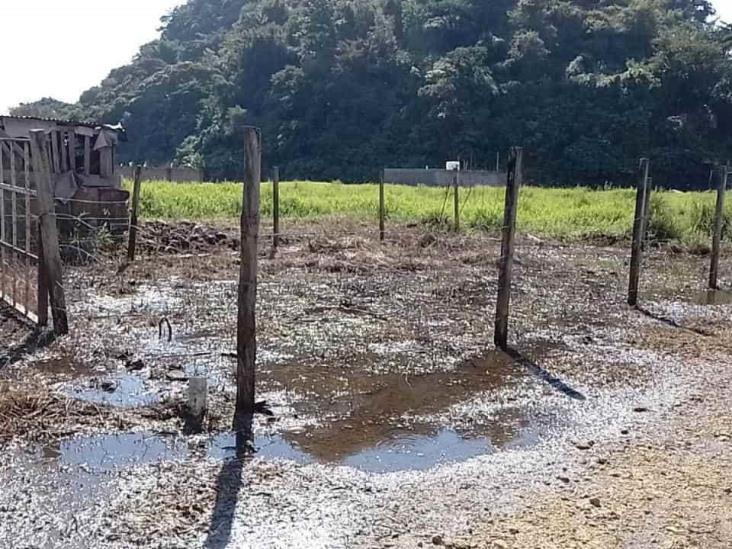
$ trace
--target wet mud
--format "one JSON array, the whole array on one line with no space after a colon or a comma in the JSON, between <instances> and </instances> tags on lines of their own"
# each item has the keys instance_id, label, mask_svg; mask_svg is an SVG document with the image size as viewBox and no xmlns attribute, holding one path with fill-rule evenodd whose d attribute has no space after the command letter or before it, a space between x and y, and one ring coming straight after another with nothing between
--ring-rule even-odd
<instances>
[{"instance_id":1,"label":"wet mud","mask_svg":"<svg viewBox=\"0 0 732 549\"><path fill-rule=\"evenodd\" d=\"M20 435L6 443L0 476L15 492L34 494L30 501L3 513L8 500L0 497L1 539L11 539L37 508L102 509L101 513L82 514L83 528L50 527L54 517L43 513L36 520L47 532L15 538L21 544L121 547L130 542L151 547L172 534L181 546L282 546L289 541L304 547L373 546L391 528L377 494L387 493L403 510L392 512L410 533L429 530L431 520L444 532L460 532L460 518L482 521L483 500L499 485L512 486L501 499L568 473L545 473L563 460L563 452L583 452L617 439L688 392L690 369L732 351L724 337L731 300L727 292L700 292L704 269L698 258L650 251L644 273L641 309L624 306L626 249L521 241L516 269L511 328L513 350L505 354L491 347L498 244L491 236L435 234L431 246L423 247L424 233L417 227L402 241L381 246L366 234L342 239L319 237L292 239L273 258L263 248L260 278L258 391L275 415L255 418L253 448L244 461L231 427L234 391L237 256L222 238L200 254L149 247L139 262L120 272L113 262L75 267L69 271L72 335L1 369L2 383L28 382L45 384L62 397L97 407L103 417L140 417L137 422L101 422L98 431L61 417L63 435L39 443ZM179 411L184 408L189 377L208 378L210 409L203 434L184 436ZM165 520L151 537L144 536L146 520L137 521L148 505L137 496L149 489L150 501L168 505L178 482L188 482L204 496L182 495L186 510L165 509ZM415 501L442 499L441 491L423 498L411 487L440 490L453 485L475 488L443 494L455 511L436 505L427 513ZM268 493L247 518L238 511L237 497ZM212 486L242 481L228 504ZM320 511L305 512L309 490L322 504ZM50 497L38 482L65 486ZM273 527L272 516L286 517L291 526ZM170 474L171 489L152 480ZM309 541L295 530L321 533ZM20 330L2 321L0 330ZM362 505L362 513L343 512ZM73 520L65 513L56 522Z\"/></svg>"}]
</instances>

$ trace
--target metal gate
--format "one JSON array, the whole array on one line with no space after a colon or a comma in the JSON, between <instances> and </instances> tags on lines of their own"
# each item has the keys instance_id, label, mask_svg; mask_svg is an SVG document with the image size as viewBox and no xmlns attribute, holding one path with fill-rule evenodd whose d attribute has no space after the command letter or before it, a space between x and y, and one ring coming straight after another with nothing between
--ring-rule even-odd
<instances>
[{"instance_id":1,"label":"metal gate","mask_svg":"<svg viewBox=\"0 0 732 549\"><path fill-rule=\"evenodd\" d=\"M29 139L0 138L0 221L0 299L29 320L40 325L46 325L48 321L48 292L41 266L37 216L32 215L36 208L36 199L35 182L32 177L31 148Z\"/></svg>"}]
</instances>

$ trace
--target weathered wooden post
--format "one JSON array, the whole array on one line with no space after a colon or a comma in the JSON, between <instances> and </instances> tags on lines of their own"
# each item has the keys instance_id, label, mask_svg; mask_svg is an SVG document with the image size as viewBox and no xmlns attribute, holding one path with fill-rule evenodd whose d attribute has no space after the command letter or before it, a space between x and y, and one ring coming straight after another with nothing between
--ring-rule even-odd
<instances>
[{"instance_id":1,"label":"weathered wooden post","mask_svg":"<svg viewBox=\"0 0 732 549\"><path fill-rule=\"evenodd\" d=\"M629 283L628 304L633 307L637 306L641 265L642 261L642 248L647 225L649 197L650 191L649 186L650 180L649 176L650 166L650 161L646 158L641 158L640 164L633 232L632 250Z\"/></svg>"},{"instance_id":2,"label":"weathered wooden post","mask_svg":"<svg viewBox=\"0 0 732 549\"><path fill-rule=\"evenodd\" d=\"M380 174L379 191L379 234L380 242L385 242L385 172L383 169Z\"/></svg>"},{"instance_id":3,"label":"weathered wooden post","mask_svg":"<svg viewBox=\"0 0 732 549\"><path fill-rule=\"evenodd\" d=\"M43 252L42 231L39 220L36 227L38 242L38 262L37 285L37 305L38 325L44 327L48 325L48 298L49 294L48 283L48 275L46 269L46 265Z\"/></svg>"},{"instance_id":4,"label":"weathered wooden post","mask_svg":"<svg viewBox=\"0 0 732 549\"><path fill-rule=\"evenodd\" d=\"M710 289L718 289L718 279L720 252L724 218L724 213L725 197L728 181L729 169L728 165L720 168L719 175L719 185L718 185L716 206L713 236L709 285Z\"/></svg>"},{"instance_id":5,"label":"weathered wooden post","mask_svg":"<svg viewBox=\"0 0 732 549\"><path fill-rule=\"evenodd\" d=\"M42 259L48 284L48 292L50 297L54 331L57 335L64 335L68 333L68 323L64 289L56 218L54 205L53 189L47 144L46 133L42 130L31 130L31 138L32 160L36 184L38 213L40 233L40 244L43 248L42 253Z\"/></svg>"},{"instance_id":6,"label":"weathered wooden post","mask_svg":"<svg viewBox=\"0 0 732 549\"><path fill-rule=\"evenodd\" d=\"M457 233L460 229L460 222L459 199L459 171L456 171L454 177L453 183L454 189L454 229Z\"/></svg>"},{"instance_id":7,"label":"weathered wooden post","mask_svg":"<svg viewBox=\"0 0 732 549\"><path fill-rule=\"evenodd\" d=\"M136 253L136 244L138 228L138 218L141 187L141 180L142 166L136 165L134 172L134 178L132 204L130 222L127 260L130 263L134 262Z\"/></svg>"},{"instance_id":8,"label":"weathered wooden post","mask_svg":"<svg viewBox=\"0 0 732 549\"><path fill-rule=\"evenodd\" d=\"M523 157L523 149L519 147L513 147L509 153L507 183L505 198L504 217L502 232L502 240L495 324L494 340L495 344L499 349L508 350L508 326L515 236L516 216L520 187L522 183Z\"/></svg>"},{"instance_id":9,"label":"weathered wooden post","mask_svg":"<svg viewBox=\"0 0 732 549\"><path fill-rule=\"evenodd\" d=\"M243 192L243 207L241 217L241 255L238 297L237 355L237 394L234 427L237 431L249 423L255 410L255 377L257 348L256 333L257 256L259 221L259 208L261 173L261 134L258 128L246 127L244 132L245 170Z\"/></svg>"},{"instance_id":10,"label":"weathered wooden post","mask_svg":"<svg viewBox=\"0 0 732 549\"><path fill-rule=\"evenodd\" d=\"M0 242L6 243L6 231L5 190L5 182L4 177L5 169L3 159L4 159L3 150L3 144L0 140ZM6 251L5 246L0 245L0 298L6 297Z\"/></svg>"},{"instance_id":11,"label":"weathered wooden post","mask_svg":"<svg viewBox=\"0 0 732 549\"><path fill-rule=\"evenodd\" d=\"M273 188L273 251L276 251L279 245L280 227L280 215L279 192L280 175L279 171L279 167L275 166L273 169L273 176L272 180Z\"/></svg>"},{"instance_id":12,"label":"weathered wooden post","mask_svg":"<svg viewBox=\"0 0 732 549\"><path fill-rule=\"evenodd\" d=\"M84 136L84 175L90 175L91 171L91 136Z\"/></svg>"}]
</instances>

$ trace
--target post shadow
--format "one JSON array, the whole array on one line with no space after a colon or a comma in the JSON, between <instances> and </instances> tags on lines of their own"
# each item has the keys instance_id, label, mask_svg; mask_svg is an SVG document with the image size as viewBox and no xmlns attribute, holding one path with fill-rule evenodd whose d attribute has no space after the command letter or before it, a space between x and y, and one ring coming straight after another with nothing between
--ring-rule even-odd
<instances>
[{"instance_id":1,"label":"post shadow","mask_svg":"<svg viewBox=\"0 0 732 549\"><path fill-rule=\"evenodd\" d=\"M637 304L634 308L643 315L673 328L683 330L704 337L710 337L711 334L701 329L684 326L675 321L674 320L655 313L638 305Z\"/></svg>"},{"instance_id":2,"label":"post shadow","mask_svg":"<svg viewBox=\"0 0 732 549\"><path fill-rule=\"evenodd\" d=\"M25 355L34 353L35 351L51 344L56 339L56 335L53 331L46 328L34 328L26 337L26 338L17 345L7 350L7 352L0 354L0 370L21 360Z\"/></svg>"},{"instance_id":3,"label":"post shadow","mask_svg":"<svg viewBox=\"0 0 732 549\"><path fill-rule=\"evenodd\" d=\"M555 389L572 399L581 401L585 401L586 397L581 393L528 358L512 347L507 347L504 352L514 361L527 369L531 373L545 382Z\"/></svg>"},{"instance_id":4,"label":"post shadow","mask_svg":"<svg viewBox=\"0 0 732 549\"><path fill-rule=\"evenodd\" d=\"M224 461L218 476L216 484L216 499L208 531L205 547L209 549L225 549L230 542L233 524L240 493L243 485L242 476L245 461L253 454L253 445L252 414L236 414L234 421L235 447L235 455Z\"/></svg>"}]
</instances>

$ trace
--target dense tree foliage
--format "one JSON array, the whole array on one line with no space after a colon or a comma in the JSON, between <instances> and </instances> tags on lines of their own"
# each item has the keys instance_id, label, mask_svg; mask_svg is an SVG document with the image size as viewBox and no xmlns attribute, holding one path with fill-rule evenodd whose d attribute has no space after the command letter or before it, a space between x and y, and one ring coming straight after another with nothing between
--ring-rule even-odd
<instances>
[{"instance_id":1,"label":"dense tree foliage","mask_svg":"<svg viewBox=\"0 0 732 549\"><path fill-rule=\"evenodd\" d=\"M709 0L191 0L164 19L160 39L143 46L132 64L114 70L99 86L85 92L76 106L59 105L58 114L113 122L126 119L131 142L123 152L123 160L190 163L204 166L212 177L236 176L241 162L241 125L251 124L263 127L266 165L279 164L287 177L357 180L374 178L380 167L440 165L447 159L463 159L474 166L493 165L496 152L518 143L529 150L532 179L547 184L630 182L640 155L653 158L657 183L684 185L706 181L708 164L727 157L732 129L732 66L728 53L731 33L715 24Z\"/></svg>"}]
</instances>

